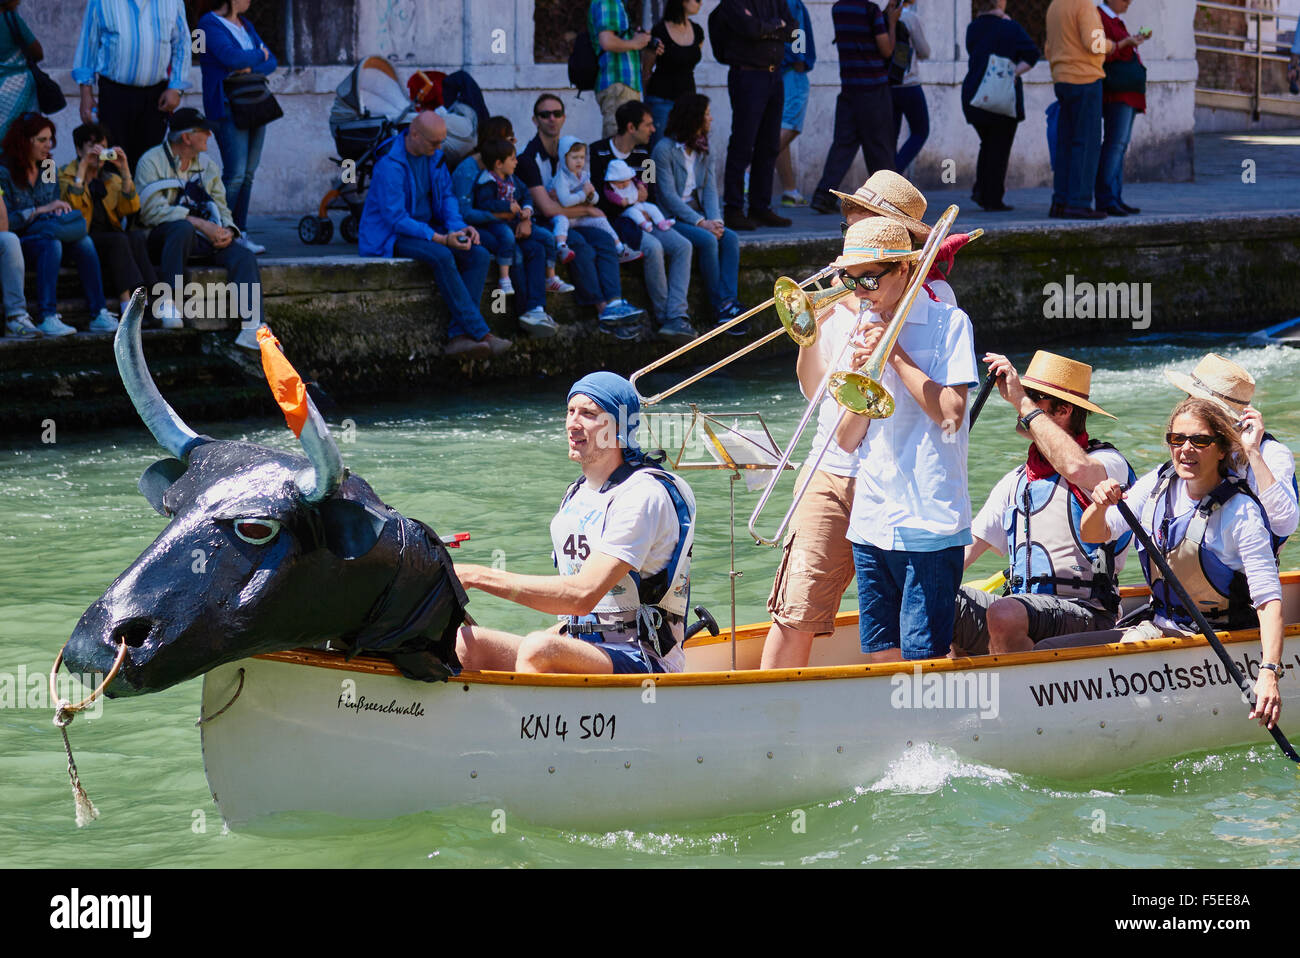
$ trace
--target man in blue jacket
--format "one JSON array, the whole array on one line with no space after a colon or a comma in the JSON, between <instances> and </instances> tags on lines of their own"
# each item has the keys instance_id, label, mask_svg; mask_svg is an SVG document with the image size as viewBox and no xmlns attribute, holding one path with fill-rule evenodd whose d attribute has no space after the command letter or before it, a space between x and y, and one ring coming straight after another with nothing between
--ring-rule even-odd
<instances>
[{"instance_id":1,"label":"man in blue jacket","mask_svg":"<svg viewBox=\"0 0 1300 958\"><path fill-rule=\"evenodd\" d=\"M389 140L386 153L376 162L359 229L359 250L362 255L410 257L430 265L451 313L444 355L486 359L510 349L511 341L493 335L478 306L492 256L481 246L478 231L464 222L441 149L446 136L445 120L430 110L418 115L406 132Z\"/></svg>"}]
</instances>

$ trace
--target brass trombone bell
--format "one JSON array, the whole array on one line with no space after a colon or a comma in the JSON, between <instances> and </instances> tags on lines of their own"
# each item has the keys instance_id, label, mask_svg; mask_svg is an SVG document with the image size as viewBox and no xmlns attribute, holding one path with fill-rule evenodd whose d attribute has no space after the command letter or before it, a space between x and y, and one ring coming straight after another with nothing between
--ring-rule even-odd
<instances>
[{"instance_id":1,"label":"brass trombone bell","mask_svg":"<svg viewBox=\"0 0 1300 958\"><path fill-rule=\"evenodd\" d=\"M882 419L892 417L895 407L894 400L888 391L878 382L858 372L843 370L832 372L829 382L829 392L838 404L848 411L874 419Z\"/></svg>"},{"instance_id":2,"label":"brass trombone bell","mask_svg":"<svg viewBox=\"0 0 1300 958\"><path fill-rule=\"evenodd\" d=\"M774 285L774 300L779 319L788 335L802 348L815 344L818 332L818 314L853 292L837 282L826 290L810 293L789 277L781 276Z\"/></svg>"}]
</instances>

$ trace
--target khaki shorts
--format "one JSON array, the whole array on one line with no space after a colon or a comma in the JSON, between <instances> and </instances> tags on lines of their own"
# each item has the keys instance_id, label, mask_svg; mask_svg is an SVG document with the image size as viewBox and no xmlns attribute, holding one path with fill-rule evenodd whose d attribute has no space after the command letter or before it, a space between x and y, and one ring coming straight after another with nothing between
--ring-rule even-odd
<instances>
[{"instance_id":1,"label":"khaki shorts","mask_svg":"<svg viewBox=\"0 0 1300 958\"><path fill-rule=\"evenodd\" d=\"M619 107L628 102L642 99L641 94L634 89L622 83L614 83L596 93L596 99L601 111L602 119L602 137L609 137L616 133L615 114ZM590 159L587 167L590 169Z\"/></svg>"},{"instance_id":2,"label":"khaki shorts","mask_svg":"<svg viewBox=\"0 0 1300 958\"><path fill-rule=\"evenodd\" d=\"M789 628L819 635L833 633L835 617L845 590L855 577L852 546L846 538L854 492L855 479L817 470L792 519L783 547L783 553L768 604L768 611L776 622ZM795 487L796 491L804 481L807 469L800 471Z\"/></svg>"}]
</instances>

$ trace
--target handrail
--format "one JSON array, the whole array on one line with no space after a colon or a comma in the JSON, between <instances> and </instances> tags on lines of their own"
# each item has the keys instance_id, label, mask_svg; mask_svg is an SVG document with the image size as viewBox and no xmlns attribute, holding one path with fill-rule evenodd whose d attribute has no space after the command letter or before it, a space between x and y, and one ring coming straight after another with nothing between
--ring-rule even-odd
<instances>
[{"instance_id":1,"label":"handrail","mask_svg":"<svg viewBox=\"0 0 1300 958\"><path fill-rule=\"evenodd\" d=\"M1266 18L1278 25L1287 21L1297 21L1297 30L1300 30L1300 18L1296 14L1231 5L1210 0L1197 0L1197 7L1237 14L1246 18L1245 29L1242 35L1231 35L1209 30L1194 30L1196 52L1251 58L1255 63L1253 89L1248 93L1238 90L1221 90L1197 85L1196 92L1214 96L1228 95L1249 98L1252 120L1259 121L1261 114L1261 106L1266 102L1289 108L1295 106L1292 102L1263 92L1263 65L1265 61L1290 63L1290 56L1272 52L1265 53L1262 44L1262 26ZM1202 43L1202 39L1243 43L1242 49L1231 49ZM1294 109L1283 109L1278 112L1292 113Z\"/></svg>"}]
</instances>

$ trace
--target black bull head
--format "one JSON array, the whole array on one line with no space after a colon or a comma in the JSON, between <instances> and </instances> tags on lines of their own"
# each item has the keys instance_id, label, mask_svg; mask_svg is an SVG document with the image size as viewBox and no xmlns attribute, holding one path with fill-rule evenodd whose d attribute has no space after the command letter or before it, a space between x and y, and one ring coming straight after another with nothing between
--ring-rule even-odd
<instances>
[{"instance_id":1,"label":"black bull head","mask_svg":"<svg viewBox=\"0 0 1300 958\"><path fill-rule=\"evenodd\" d=\"M432 529L387 507L364 480L348 473L321 417L308 398L308 419L300 437L307 458L251 443L215 440L193 433L161 397L145 365L138 332L145 302L138 292L123 318L114 345L119 371L137 410L160 444L175 457L159 460L144 473L138 486L148 502L171 520L159 536L84 613L67 644L63 658L73 673L108 672L124 639L127 648L122 667L106 691L112 696L155 692L245 656L331 641L351 652L386 652L408 676L441 679L459 668L454 652L455 631L464 619L465 598L444 545Z\"/></svg>"}]
</instances>

